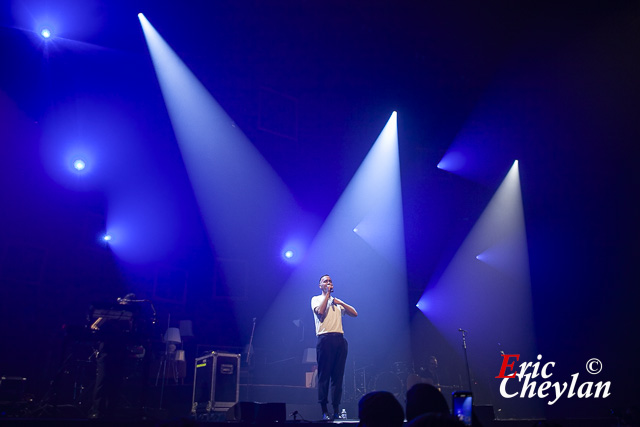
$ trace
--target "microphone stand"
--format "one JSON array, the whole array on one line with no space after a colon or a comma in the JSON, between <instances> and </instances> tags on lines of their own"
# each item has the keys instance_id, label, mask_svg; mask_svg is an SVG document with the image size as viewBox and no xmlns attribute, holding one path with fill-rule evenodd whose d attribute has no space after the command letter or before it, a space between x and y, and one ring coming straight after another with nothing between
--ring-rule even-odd
<instances>
[{"instance_id":1,"label":"microphone stand","mask_svg":"<svg viewBox=\"0 0 640 427\"><path fill-rule=\"evenodd\" d=\"M246 360L247 368L247 395L246 397L249 401L250 389L252 383L251 360L253 353L253 346L252 346L256 324L256 319L254 316L253 321L252 330L248 347L247 352Z\"/></svg>"},{"instance_id":2,"label":"microphone stand","mask_svg":"<svg viewBox=\"0 0 640 427\"><path fill-rule=\"evenodd\" d=\"M160 372L162 371L162 380L160 394L159 409L162 410L164 394L164 390L166 379L166 372L169 346L169 342L165 339L166 343L165 344L165 352L163 360L159 368L156 380L156 386L158 385L158 381L160 376ZM167 331L170 326L170 321L171 315L169 312L167 323Z\"/></svg>"},{"instance_id":3,"label":"microphone stand","mask_svg":"<svg viewBox=\"0 0 640 427\"><path fill-rule=\"evenodd\" d=\"M466 335L467 331L461 328L458 328L459 332L462 332L462 340L465 359L466 368L467 372L468 382L469 391L472 392L472 384L470 370L469 366L467 350Z\"/></svg>"},{"instance_id":4,"label":"microphone stand","mask_svg":"<svg viewBox=\"0 0 640 427\"><path fill-rule=\"evenodd\" d=\"M252 351L252 343L253 341L256 324L256 318L253 318L253 323L252 330L250 338L249 347L248 346L246 361L247 365L250 365L251 361Z\"/></svg>"}]
</instances>

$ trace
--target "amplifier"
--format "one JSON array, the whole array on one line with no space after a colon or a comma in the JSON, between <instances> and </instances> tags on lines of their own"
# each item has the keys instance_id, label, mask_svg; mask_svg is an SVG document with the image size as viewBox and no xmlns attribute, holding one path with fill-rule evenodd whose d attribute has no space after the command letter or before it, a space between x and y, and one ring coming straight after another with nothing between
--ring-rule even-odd
<instances>
[{"instance_id":1,"label":"amplifier","mask_svg":"<svg viewBox=\"0 0 640 427\"><path fill-rule=\"evenodd\" d=\"M241 354L226 353L213 351L211 354L201 357L195 359L195 363L194 384L192 402L192 414L207 413L214 411L226 411L233 406L239 401L240 360Z\"/></svg>"}]
</instances>

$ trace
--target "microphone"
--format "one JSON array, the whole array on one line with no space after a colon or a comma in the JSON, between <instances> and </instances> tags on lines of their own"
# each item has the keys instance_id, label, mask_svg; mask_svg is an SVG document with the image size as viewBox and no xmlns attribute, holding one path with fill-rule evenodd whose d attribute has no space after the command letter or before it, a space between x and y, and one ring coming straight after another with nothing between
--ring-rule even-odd
<instances>
[{"instance_id":1,"label":"microphone","mask_svg":"<svg viewBox=\"0 0 640 427\"><path fill-rule=\"evenodd\" d=\"M458 331L468 333L468 331L461 328L459 328Z\"/></svg>"}]
</instances>

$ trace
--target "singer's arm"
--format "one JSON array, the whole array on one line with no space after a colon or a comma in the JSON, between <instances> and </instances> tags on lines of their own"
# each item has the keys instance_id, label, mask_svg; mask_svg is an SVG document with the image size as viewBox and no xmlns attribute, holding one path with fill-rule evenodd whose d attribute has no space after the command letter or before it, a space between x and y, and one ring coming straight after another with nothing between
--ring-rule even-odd
<instances>
[{"instance_id":1,"label":"singer's arm","mask_svg":"<svg viewBox=\"0 0 640 427\"><path fill-rule=\"evenodd\" d=\"M316 313L321 317L325 315L328 304L328 303L330 296L330 291L327 292L323 294L323 299L322 301L317 309Z\"/></svg>"},{"instance_id":2,"label":"singer's arm","mask_svg":"<svg viewBox=\"0 0 640 427\"><path fill-rule=\"evenodd\" d=\"M346 314L352 317L356 317L359 315L358 314L354 307L351 306L343 301L336 298L334 298L334 303L343 306L345 310Z\"/></svg>"}]
</instances>

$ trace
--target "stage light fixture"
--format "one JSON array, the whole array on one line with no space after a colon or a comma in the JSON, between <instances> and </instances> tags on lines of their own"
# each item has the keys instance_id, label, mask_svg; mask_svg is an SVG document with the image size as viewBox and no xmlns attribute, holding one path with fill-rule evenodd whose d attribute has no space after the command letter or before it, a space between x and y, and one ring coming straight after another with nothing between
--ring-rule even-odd
<instances>
[{"instance_id":1,"label":"stage light fixture","mask_svg":"<svg viewBox=\"0 0 640 427\"><path fill-rule=\"evenodd\" d=\"M103 241L108 242L112 240L112 236L109 234L105 234L103 237Z\"/></svg>"},{"instance_id":2,"label":"stage light fixture","mask_svg":"<svg viewBox=\"0 0 640 427\"><path fill-rule=\"evenodd\" d=\"M73 162L73 166L77 171L81 171L85 169L86 165L83 159L77 159Z\"/></svg>"},{"instance_id":3,"label":"stage light fixture","mask_svg":"<svg viewBox=\"0 0 640 427\"><path fill-rule=\"evenodd\" d=\"M290 259L293 257L294 253L292 250L288 250L284 252L284 254L285 258Z\"/></svg>"},{"instance_id":4,"label":"stage light fixture","mask_svg":"<svg viewBox=\"0 0 640 427\"><path fill-rule=\"evenodd\" d=\"M437 168L443 170L451 172L457 172L464 168L467 162L466 158L461 152L455 151L448 151L445 155L437 165Z\"/></svg>"},{"instance_id":5,"label":"stage light fixture","mask_svg":"<svg viewBox=\"0 0 640 427\"><path fill-rule=\"evenodd\" d=\"M426 315L429 310L429 305L426 298L421 298L416 304L416 306L420 311Z\"/></svg>"},{"instance_id":6,"label":"stage light fixture","mask_svg":"<svg viewBox=\"0 0 640 427\"><path fill-rule=\"evenodd\" d=\"M40 34L42 38L46 39L50 39L52 35L52 33L50 29L45 27L40 30Z\"/></svg>"}]
</instances>

